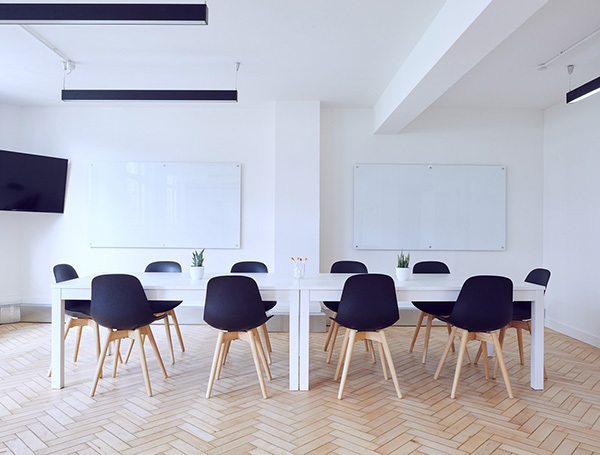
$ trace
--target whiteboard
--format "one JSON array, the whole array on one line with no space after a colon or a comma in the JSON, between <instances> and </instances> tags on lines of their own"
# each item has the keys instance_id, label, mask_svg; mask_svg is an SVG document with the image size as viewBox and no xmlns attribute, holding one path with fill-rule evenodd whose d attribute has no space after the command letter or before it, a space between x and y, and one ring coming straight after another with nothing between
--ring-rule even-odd
<instances>
[{"instance_id":1,"label":"whiteboard","mask_svg":"<svg viewBox=\"0 0 600 455\"><path fill-rule=\"evenodd\" d=\"M90 211L89 224L90 246L95 247L220 248L240 248L241 189L241 167L239 163L171 163L149 162L96 162L90 164Z\"/></svg>"},{"instance_id":2,"label":"whiteboard","mask_svg":"<svg viewBox=\"0 0 600 455\"><path fill-rule=\"evenodd\" d=\"M354 245L356 249L427 250L506 250L506 166L455 165L355 164L354 169Z\"/></svg>"}]
</instances>

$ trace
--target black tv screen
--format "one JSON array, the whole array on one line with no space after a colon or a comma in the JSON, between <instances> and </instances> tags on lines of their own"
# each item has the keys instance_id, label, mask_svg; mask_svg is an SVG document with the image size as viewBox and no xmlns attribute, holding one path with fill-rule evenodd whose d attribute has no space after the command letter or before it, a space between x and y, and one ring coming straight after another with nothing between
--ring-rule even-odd
<instances>
[{"instance_id":1,"label":"black tv screen","mask_svg":"<svg viewBox=\"0 0 600 455\"><path fill-rule=\"evenodd\" d=\"M63 213L66 184L68 159L59 158L0 150L0 210L11 211Z\"/></svg>"}]
</instances>

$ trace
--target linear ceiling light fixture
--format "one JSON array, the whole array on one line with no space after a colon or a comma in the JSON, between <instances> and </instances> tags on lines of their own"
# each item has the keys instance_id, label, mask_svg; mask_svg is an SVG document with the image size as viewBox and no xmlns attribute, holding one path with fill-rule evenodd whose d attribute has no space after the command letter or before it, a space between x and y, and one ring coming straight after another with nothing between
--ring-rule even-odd
<instances>
[{"instance_id":1,"label":"linear ceiling light fixture","mask_svg":"<svg viewBox=\"0 0 600 455\"><path fill-rule=\"evenodd\" d=\"M71 24L92 24L157 25L207 25L208 17L208 9L206 4L177 4L139 3L123 4L113 3L109 4L85 3L0 3L0 24L56 24L60 25Z\"/></svg>"},{"instance_id":2,"label":"linear ceiling light fixture","mask_svg":"<svg viewBox=\"0 0 600 455\"><path fill-rule=\"evenodd\" d=\"M82 101L111 101L116 102L123 101L144 102L148 101L167 102L238 102L237 77L240 66L240 62L235 62L236 81L234 90L187 90L153 89L66 89L66 78L76 67L74 63L70 61L62 61L64 74L63 81L63 88L61 92L61 99L63 102Z\"/></svg>"},{"instance_id":3,"label":"linear ceiling light fixture","mask_svg":"<svg viewBox=\"0 0 600 455\"><path fill-rule=\"evenodd\" d=\"M63 89L61 93L61 99L66 102L75 101L149 101L176 102L180 101L199 102L238 102L238 90L128 90L98 89L93 90L87 89Z\"/></svg>"},{"instance_id":4,"label":"linear ceiling light fixture","mask_svg":"<svg viewBox=\"0 0 600 455\"><path fill-rule=\"evenodd\" d=\"M570 91L566 95L566 100L567 104L571 104L586 98L596 93L600 92L600 77L598 77Z\"/></svg>"}]
</instances>

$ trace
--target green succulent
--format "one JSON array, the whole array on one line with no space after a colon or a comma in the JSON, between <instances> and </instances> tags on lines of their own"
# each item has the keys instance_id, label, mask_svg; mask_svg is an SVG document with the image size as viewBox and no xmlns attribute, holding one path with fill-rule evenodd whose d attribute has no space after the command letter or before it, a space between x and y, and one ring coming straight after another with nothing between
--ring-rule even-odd
<instances>
[{"instance_id":1,"label":"green succulent","mask_svg":"<svg viewBox=\"0 0 600 455\"><path fill-rule=\"evenodd\" d=\"M195 250L192 254L192 266L195 267L201 267L203 266L204 258L204 253L205 249L203 249L199 252Z\"/></svg>"},{"instance_id":2,"label":"green succulent","mask_svg":"<svg viewBox=\"0 0 600 455\"><path fill-rule=\"evenodd\" d=\"M397 257L397 267L400 268L407 268L409 267L410 257L410 253L404 254L403 250L401 250L401 252Z\"/></svg>"}]
</instances>

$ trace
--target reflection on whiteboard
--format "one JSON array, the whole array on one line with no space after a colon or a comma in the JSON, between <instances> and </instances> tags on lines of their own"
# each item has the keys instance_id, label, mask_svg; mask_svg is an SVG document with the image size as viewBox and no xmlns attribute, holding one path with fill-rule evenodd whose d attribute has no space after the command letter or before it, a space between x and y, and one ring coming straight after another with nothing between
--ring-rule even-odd
<instances>
[{"instance_id":1,"label":"reflection on whiteboard","mask_svg":"<svg viewBox=\"0 0 600 455\"><path fill-rule=\"evenodd\" d=\"M506 170L504 166L496 166L357 164L354 168L354 244L356 249L427 250L504 250L506 238Z\"/></svg>"},{"instance_id":2,"label":"reflection on whiteboard","mask_svg":"<svg viewBox=\"0 0 600 455\"><path fill-rule=\"evenodd\" d=\"M168 163L146 162L95 162L90 165L90 246L95 247L160 247L183 248L240 248L241 167L239 163Z\"/></svg>"}]
</instances>

